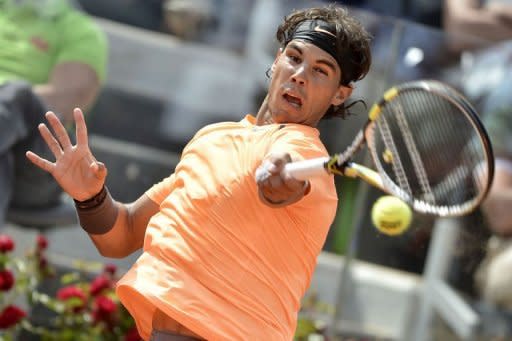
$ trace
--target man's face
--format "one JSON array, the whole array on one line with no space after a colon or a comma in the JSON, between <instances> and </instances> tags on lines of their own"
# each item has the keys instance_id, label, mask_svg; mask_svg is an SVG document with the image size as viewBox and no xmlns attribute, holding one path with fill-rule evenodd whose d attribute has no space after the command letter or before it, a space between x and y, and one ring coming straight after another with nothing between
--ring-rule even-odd
<instances>
[{"instance_id":1,"label":"man's face","mask_svg":"<svg viewBox=\"0 0 512 341\"><path fill-rule=\"evenodd\" d=\"M294 123L315 126L331 105L340 105L350 95L352 88L340 85L341 73L339 66L332 56L315 45L299 40L292 40L284 50L279 52L272 66L272 74L268 98L268 113L265 119L266 123Z\"/></svg>"}]
</instances>

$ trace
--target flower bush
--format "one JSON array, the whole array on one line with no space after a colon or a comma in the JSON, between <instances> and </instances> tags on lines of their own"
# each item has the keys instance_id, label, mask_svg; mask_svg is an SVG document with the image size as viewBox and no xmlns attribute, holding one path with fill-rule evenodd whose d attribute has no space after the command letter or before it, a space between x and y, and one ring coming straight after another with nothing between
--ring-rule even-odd
<instances>
[{"instance_id":1,"label":"flower bush","mask_svg":"<svg viewBox=\"0 0 512 341\"><path fill-rule=\"evenodd\" d=\"M54 297L37 289L44 280L55 279L56 271L49 264L46 257L48 242L44 236L39 235L36 240L35 247L27 252L23 258L15 257L12 252L15 248L15 243L11 237L0 234L0 340L13 340L23 331L40 336L40 340L79 341L115 341L136 341L141 340L132 318L115 295L114 286L118 279L115 265L107 264L91 281L85 264L78 265L76 270L62 275L59 279L60 286ZM42 306L53 312L48 324L34 326L29 317L29 313L35 306Z\"/></svg>"},{"instance_id":2,"label":"flower bush","mask_svg":"<svg viewBox=\"0 0 512 341\"><path fill-rule=\"evenodd\" d=\"M42 341L141 341L132 318L117 298L114 291L115 284L118 279L116 266L112 264L101 265L103 269L94 277L90 279L91 265L83 263L76 264L76 269L57 278L60 286L54 296L39 291L40 285L46 280L56 280L56 271L49 263L46 257L48 242L44 235L37 236L34 248L30 250L21 258L14 256L12 252L15 248L15 241L8 235L0 234L0 341L13 341L23 331L39 336ZM330 308L320 302L314 294L304 298L294 340L303 341L312 339L330 341L326 335L326 324L318 318L318 314L332 312ZM48 324L42 326L31 323L30 312L37 306L42 306L53 312Z\"/></svg>"},{"instance_id":3,"label":"flower bush","mask_svg":"<svg viewBox=\"0 0 512 341\"><path fill-rule=\"evenodd\" d=\"M334 313L334 308L320 300L316 292L311 292L309 295L305 296L301 304L301 310L298 317L297 326L294 337L294 341L308 341L312 340L319 341L337 341L339 340L328 336L327 324L328 316L332 316Z\"/></svg>"}]
</instances>

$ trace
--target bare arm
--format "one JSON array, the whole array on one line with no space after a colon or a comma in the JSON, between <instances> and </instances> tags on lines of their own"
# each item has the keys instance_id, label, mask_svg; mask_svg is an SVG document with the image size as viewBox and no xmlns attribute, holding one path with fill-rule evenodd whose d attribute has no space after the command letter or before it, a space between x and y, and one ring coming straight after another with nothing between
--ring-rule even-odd
<instances>
[{"instance_id":1,"label":"bare arm","mask_svg":"<svg viewBox=\"0 0 512 341\"><path fill-rule=\"evenodd\" d=\"M118 209L118 214L114 225L110 231L104 234L89 234L89 236L102 256L114 258L124 258L142 247L146 228L151 217L158 212L159 206L145 195L143 195L133 203L129 204L115 203Z\"/></svg>"},{"instance_id":2,"label":"bare arm","mask_svg":"<svg viewBox=\"0 0 512 341\"><path fill-rule=\"evenodd\" d=\"M71 113L75 107L87 108L93 103L100 89L100 81L98 76L91 66L80 62L64 62L57 65L53 70L47 84L36 85L34 88L35 93L39 95L50 109L61 114L65 115L65 121L71 123L72 119Z\"/></svg>"},{"instance_id":3,"label":"bare arm","mask_svg":"<svg viewBox=\"0 0 512 341\"><path fill-rule=\"evenodd\" d=\"M51 174L66 193L76 200L83 203L101 193L107 174L107 169L104 164L96 160L88 147L87 131L83 114L80 109L74 109L74 115L76 126L76 145L72 145L71 141L63 125L54 113L49 112L45 115L53 131L52 133L44 123L38 127L42 136L55 158L54 162L42 158L31 151L27 151L27 156L35 165ZM144 236L149 219L158 212L159 206L145 195L131 204L125 204L114 201L109 195L100 203L95 203L86 209L77 208L82 226L88 233L101 254L108 257L124 257L138 249L143 245Z\"/></svg>"},{"instance_id":4,"label":"bare arm","mask_svg":"<svg viewBox=\"0 0 512 341\"><path fill-rule=\"evenodd\" d=\"M444 0L444 6L443 25L446 32L456 35L474 36L489 41L500 41L512 38L512 6L508 5L503 5L507 10L496 5L479 8L479 0Z\"/></svg>"},{"instance_id":5,"label":"bare arm","mask_svg":"<svg viewBox=\"0 0 512 341\"><path fill-rule=\"evenodd\" d=\"M512 169L511 169L497 165L493 184L489 194L482 206L485 215L488 221L491 230L498 235L503 236L512 236Z\"/></svg>"}]
</instances>

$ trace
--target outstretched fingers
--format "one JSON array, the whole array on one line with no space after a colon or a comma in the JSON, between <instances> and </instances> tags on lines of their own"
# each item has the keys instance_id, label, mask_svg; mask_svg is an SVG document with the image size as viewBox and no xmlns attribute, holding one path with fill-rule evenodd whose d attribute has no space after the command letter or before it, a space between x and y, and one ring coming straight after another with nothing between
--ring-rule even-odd
<instances>
[{"instance_id":1,"label":"outstretched fingers","mask_svg":"<svg viewBox=\"0 0 512 341\"><path fill-rule=\"evenodd\" d=\"M41 135L56 159L60 158L60 157L63 153L63 151L60 144L59 143L55 138L48 128L44 123L40 123L38 127L39 130Z\"/></svg>"},{"instance_id":2,"label":"outstretched fingers","mask_svg":"<svg viewBox=\"0 0 512 341\"><path fill-rule=\"evenodd\" d=\"M53 174L53 172L55 168L55 164L47 160L40 157L34 153L30 151L27 151L26 154L27 158L35 165L45 171L51 174Z\"/></svg>"},{"instance_id":3,"label":"outstretched fingers","mask_svg":"<svg viewBox=\"0 0 512 341\"><path fill-rule=\"evenodd\" d=\"M53 112L50 111L46 113L46 117L52 128L55 134L56 139L57 139L61 146L63 150L67 150L72 148L71 140L70 139L68 133L65 128L61 122Z\"/></svg>"},{"instance_id":4,"label":"outstretched fingers","mask_svg":"<svg viewBox=\"0 0 512 341\"><path fill-rule=\"evenodd\" d=\"M88 138L87 129L84 117L82 112L81 109L77 108L73 111L75 121L76 129L76 133L77 145L80 146L87 146L88 144Z\"/></svg>"}]
</instances>

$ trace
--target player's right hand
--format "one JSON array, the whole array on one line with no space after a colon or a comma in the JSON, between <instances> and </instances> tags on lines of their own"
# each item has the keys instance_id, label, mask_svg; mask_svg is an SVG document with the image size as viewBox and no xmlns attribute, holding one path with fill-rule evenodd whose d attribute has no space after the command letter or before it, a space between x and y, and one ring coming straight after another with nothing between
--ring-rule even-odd
<instances>
[{"instance_id":1,"label":"player's right hand","mask_svg":"<svg viewBox=\"0 0 512 341\"><path fill-rule=\"evenodd\" d=\"M262 165L256 172L256 180L261 200L266 204L273 207L280 207L292 204L301 199L307 190L309 185L307 182L296 179L289 175L282 172L286 163L292 162L291 154L279 152L280 153L272 153L264 160Z\"/></svg>"},{"instance_id":2,"label":"player's right hand","mask_svg":"<svg viewBox=\"0 0 512 341\"><path fill-rule=\"evenodd\" d=\"M66 193L76 200L83 201L91 198L101 191L103 185L107 174L107 170L104 164L97 161L90 151L88 143L87 129L82 111L77 108L73 113L76 129L76 145L72 145L70 138L62 123L53 112L46 112L46 118L53 131L52 133L45 124L41 123L38 128L44 140L53 154L55 158L54 162L49 161L30 151L26 153L27 158L38 167L51 174Z\"/></svg>"}]
</instances>

